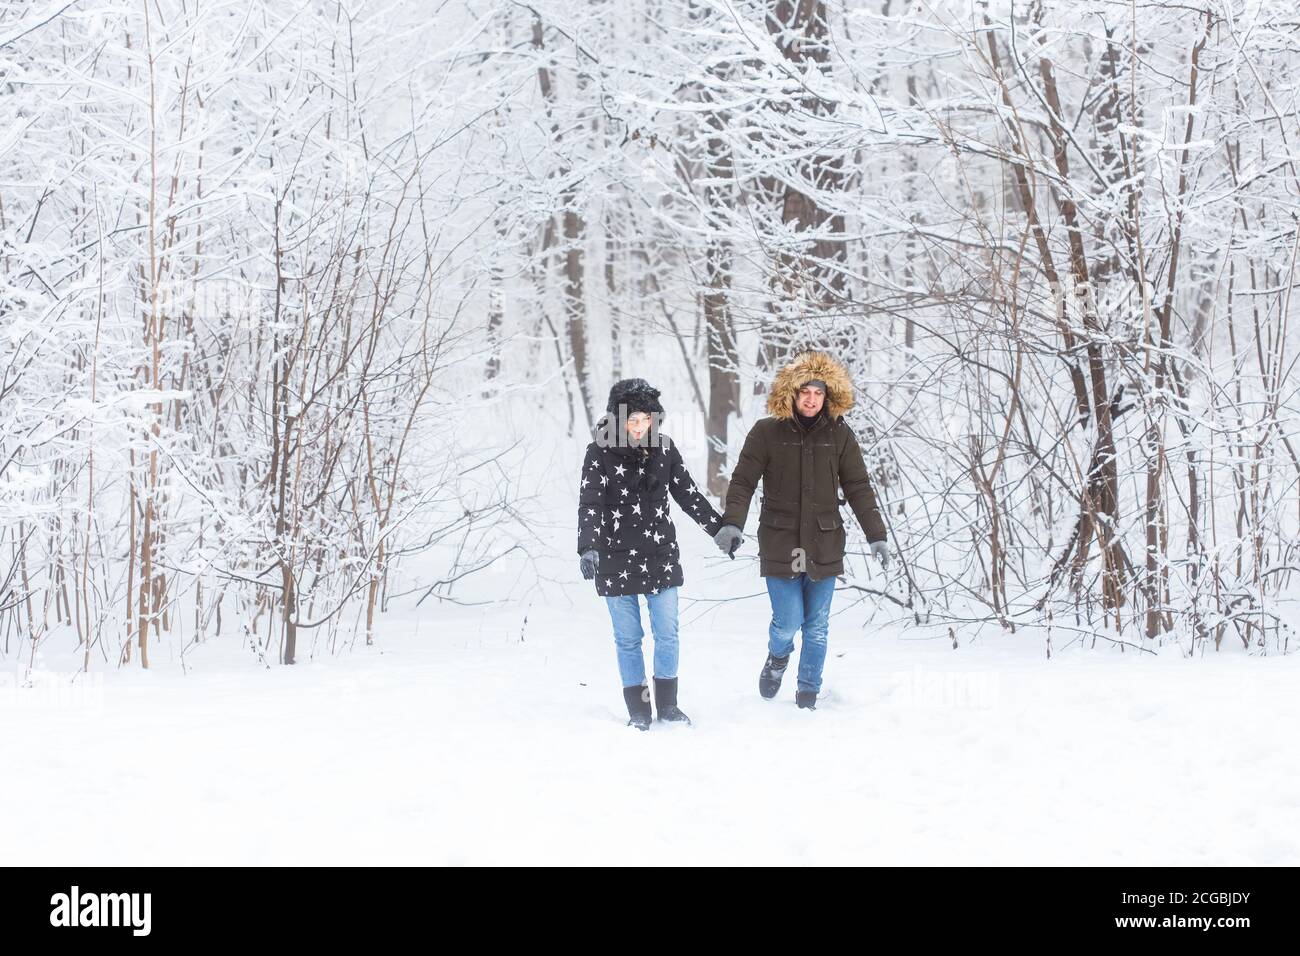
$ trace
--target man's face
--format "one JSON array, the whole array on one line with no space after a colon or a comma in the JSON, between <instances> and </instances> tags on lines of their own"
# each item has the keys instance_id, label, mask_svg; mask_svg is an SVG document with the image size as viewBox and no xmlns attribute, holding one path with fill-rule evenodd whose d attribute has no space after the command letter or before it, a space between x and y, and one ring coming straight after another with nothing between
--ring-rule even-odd
<instances>
[{"instance_id":1,"label":"man's face","mask_svg":"<svg viewBox=\"0 0 1300 956\"><path fill-rule=\"evenodd\" d=\"M821 411L824 403L824 392L820 387L813 385L808 385L800 388L796 400L796 405L802 415L806 417L813 417Z\"/></svg>"},{"instance_id":2,"label":"man's face","mask_svg":"<svg viewBox=\"0 0 1300 956\"><path fill-rule=\"evenodd\" d=\"M644 412L636 412L629 415L626 421L626 429L628 434L634 442L639 444L652 422L651 414Z\"/></svg>"}]
</instances>

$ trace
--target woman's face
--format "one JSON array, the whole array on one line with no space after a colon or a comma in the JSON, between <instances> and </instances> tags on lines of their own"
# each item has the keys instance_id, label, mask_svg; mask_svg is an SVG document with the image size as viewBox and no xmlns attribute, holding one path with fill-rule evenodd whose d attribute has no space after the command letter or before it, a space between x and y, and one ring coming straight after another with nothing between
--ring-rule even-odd
<instances>
[{"instance_id":1,"label":"woman's face","mask_svg":"<svg viewBox=\"0 0 1300 956\"><path fill-rule=\"evenodd\" d=\"M626 430L628 434L635 442L639 443L651 425L651 414L644 412L636 412L629 415L626 421Z\"/></svg>"}]
</instances>

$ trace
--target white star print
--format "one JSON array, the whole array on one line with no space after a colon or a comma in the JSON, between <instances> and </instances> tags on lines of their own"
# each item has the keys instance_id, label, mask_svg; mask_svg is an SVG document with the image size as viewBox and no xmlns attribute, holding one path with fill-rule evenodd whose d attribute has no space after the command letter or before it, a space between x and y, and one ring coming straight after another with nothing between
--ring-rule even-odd
<instances>
[{"instance_id":1,"label":"white star print","mask_svg":"<svg viewBox=\"0 0 1300 956\"><path fill-rule=\"evenodd\" d=\"M619 489L621 494L622 494L625 498L628 493L628 489L625 487L623 487Z\"/></svg>"},{"instance_id":2,"label":"white star print","mask_svg":"<svg viewBox=\"0 0 1300 956\"><path fill-rule=\"evenodd\" d=\"M615 466L615 471L616 475L620 477L624 475L626 469L622 464Z\"/></svg>"},{"instance_id":3,"label":"white star print","mask_svg":"<svg viewBox=\"0 0 1300 956\"><path fill-rule=\"evenodd\" d=\"M581 487L584 488L588 485L589 481L588 479L584 477L581 482Z\"/></svg>"},{"instance_id":4,"label":"white star print","mask_svg":"<svg viewBox=\"0 0 1300 956\"><path fill-rule=\"evenodd\" d=\"M643 572L648 572L648 568L646 563L642 563L641 565L640 563L640 570Z\"/></svg>"},{"instance_id":5,"label":"white star print","mask_svg":"<svg viewBox=\"0 0 1300 956\"><path fill-rule=\"evenodd\" d=\"M632 514L639 515L641 512L639 503L633 505L632 510Z\"/></svg>"},{"instance_id":6,"label":"white star print","mask_svg":"<svg viewBox=\"0 0 1300 956\"><path fill-rule=\"evenodd\" d=\"M659 543L663 536L657 532L652 536L656 544Z\"/></svg>"},{"instance_id":7,"label":"white star print","mask_svg":"<svg viewBox=\"0 0 1300 956\"><path fill-rule=\"evenodd\" d=\"M608 478L604 475L600 475L600 479L602 486L606 485L608 482Z\"/></svg>"},{"instance_id":8,"label":"white star print","mask_svg":"<svg viewBox=\"0 0 1300 956\"><path fill-rule=\"evenodd\" d=\"M631 557L635 557L638 553L636 549L631 549L629 553Z\"/></svg>"},{"instance_id":9,"label":"white star print","mask_svg":"<svg viewBox=\"0 0 1300 956\"><path fill-rule=\"evenodd\" d=\"M589 508L587 512L588 516L594 516L597 512L593 509Z\"/></svg>"},{"instance_id":10,"label":"white star print","mask_svg":"<svg viewBox=\"0 0 1300 956\"><path fill-rule=\"evenodd\" d=\"M665 563L664 565L664 569L667 573L667 571L671 571L672 567L672 563Z\"/></svg>"},{"instance_id":11,"label":"white star print","mask_svg":"<svg viewBox=\"0 0 1300 956\"><path fill-rule=\"evenodd\" d=\"M620 573L620 578L626 580L628 576L628 572L625 570Z\"/></svg>"}]
</instances>

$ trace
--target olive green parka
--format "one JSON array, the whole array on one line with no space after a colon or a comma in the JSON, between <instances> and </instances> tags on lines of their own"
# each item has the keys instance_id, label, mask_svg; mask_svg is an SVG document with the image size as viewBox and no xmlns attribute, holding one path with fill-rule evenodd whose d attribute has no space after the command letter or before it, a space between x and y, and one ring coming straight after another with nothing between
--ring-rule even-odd
<instances>
[{"instance_id":1,"label":"olive green parka","mask_svg":"<svg viewBox=\"0 0 1300 956\"><path fill-rule=\"evenodd\" d=\"M795 577L805 571L813 579L842 574L846 534L839 507L841 491L871 543L888 537L856 436L842 417L853 405L852 383L844 367L825 353L811 352L799 355L778 373L769 392L767 407L770 417L759 420L750 430L730 480L722 522L743 530L751 501L761 479L763 488L757 533L761 576ZM803 426L795 415L794 400L801 386L813 378L827 383L824 408L811 428Z\"/></svg>"}]
</instances>

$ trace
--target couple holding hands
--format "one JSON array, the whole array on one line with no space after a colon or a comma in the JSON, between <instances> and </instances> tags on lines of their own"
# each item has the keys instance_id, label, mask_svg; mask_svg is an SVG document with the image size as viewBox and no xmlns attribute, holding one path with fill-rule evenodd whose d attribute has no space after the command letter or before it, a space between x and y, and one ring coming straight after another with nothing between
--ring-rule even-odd
<instances>
[{"instance_id":1,"label":"couple holding hands","mask_svg":"<svg viewBox=\"0 0 1300 956\"><path fill-rule=\"evenodd\" d=\"M885 529L858 442L843 416L853 405L852 385L844 366L823 352L799 354L777 374L768 393L767 416L752 426L730 479L723 514L719 514L691 479L677 447L658 428L663 412L658 391L638 377L614 384L595 439L586 449L579 489L578 551L582 573L606 600L612 620L619 670L631 726L648 730L652 717L650 686L646 684L640 599L645 597L654 639L653 699L660 721L690 722L678 705L678 591L683 579L675 528L669 514L669 496L732 558L744 539L742 533L753 494L763 481L758 533L760 572L766 583L771 605L767 658L758 677L761 696L775 698L794 647L794 635L802 631L796 694L797 707L814 710L827 649L828 620L836 576L842 573L846 534L838 505L846 501L864 530L873 555L884 565L888 559Z\"/></svg>"}]
</instances>

